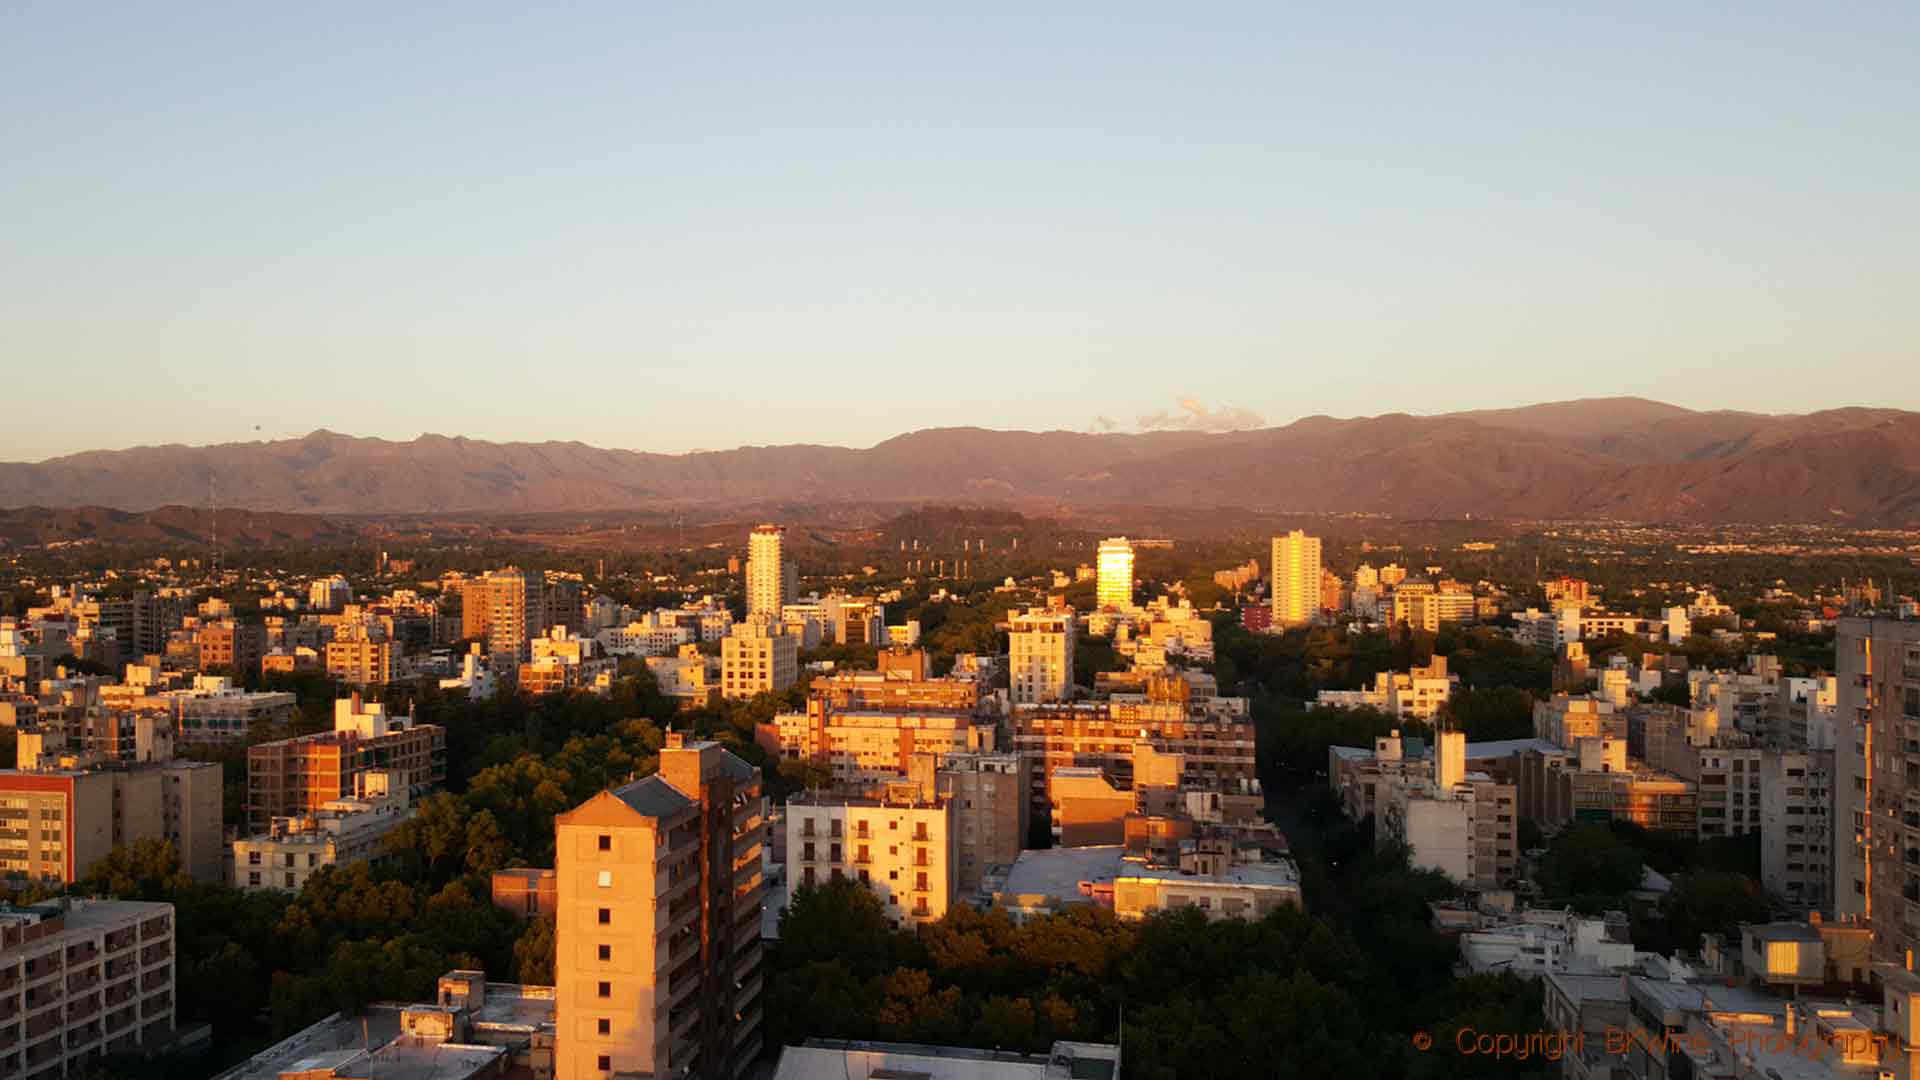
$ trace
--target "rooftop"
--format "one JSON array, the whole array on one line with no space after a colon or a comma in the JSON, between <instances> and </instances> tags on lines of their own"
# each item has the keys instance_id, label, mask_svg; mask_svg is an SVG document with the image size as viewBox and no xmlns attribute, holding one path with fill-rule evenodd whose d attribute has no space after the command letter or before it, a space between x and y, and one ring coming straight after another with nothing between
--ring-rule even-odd
<instances>
[{"instance_id":1,"label":"rooftop","mask_svg":"<svg viewBox=\"0 0 1920 1080\"><path fill-rule=\"evenodd\" d=\"M643 815L658 818L677 816L694 806L694 802L659 775L651 775L610 791L612 795Z\"/></svg>"},{"instance_id":2,"label":"rooftop","mask_svg":"<svg viewBox=\"0 0 1920 1080\"><path fill-rule=\"evenodd\" d=\"M1176 866L1153 866L1137 860L1126 860L1118 870L1115 877L1136 880L1174 881L1195 884L1211 882L1254 887L1285 888L1299 888L1299 874L1297 866L1290 860L1281 859L1256 863L1236 863L1220 873L1208 874L1186 873Z\"/></svg>"},{"instance_id":3,"label":"rooftop","mask_svg":"<svg viewBox=\"0 0 1920 1080\"><path fill-rule=\"evenodd\" d=\"M784 1047L773 1080L844 1080L848 1076L904 1080L1108 1080L1118 1076L1119 1047L1107 1044L1056 1042L1048 1055L1039 1056L992 1050L912 1044L811 1039L802 1045Z\"/></svg>"},{"instance_id":4,"label":"rooftop","mask_svg":"<svg viewBox=\"0 0 1920 1080\"><path fill-rule=\"evenodd\" d=\"M1080 883L1084 881L1110 881L1119 874L1126 850L1120 845L1095 846L1021 851L1008 871L1000 892L1008 897L1031 896L1074 898L1080 895Z\"/></svg>"}]
</instances>

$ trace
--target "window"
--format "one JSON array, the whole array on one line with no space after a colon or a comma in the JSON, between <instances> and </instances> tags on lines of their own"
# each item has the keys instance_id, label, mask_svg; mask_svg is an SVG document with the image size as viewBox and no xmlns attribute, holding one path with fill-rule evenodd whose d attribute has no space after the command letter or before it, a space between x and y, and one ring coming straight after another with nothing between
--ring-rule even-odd
<instances>
[{"instance_id":1,"label":"window","mask_svg":"<svg viewBox=\"0 0 1920 1080\"><path fill-rule=\"evenodd\" d=\"M598 946L597 954L600 961L610 961L611 957L611 946L607 944L602 944Z\"/></svg>"},{"instance_id":2,"label":"window","mask_svg":"<svg viewBox=\"0 0 1920 1080\"><path fill-rule=\"evenodd\" d=\"M601 925L609 925L611 922L611 910L606 908L600 908L598 911L598 923Z\"/></svg>"},{"instance_id":3,"label":"window","mask_svg":"<svg viewBox=\"0 0 1920 1080\"><path fill-rule=\"evenodd\" d=\"M610 1034L611 1023L609 1018L599 1018L597 1021L597 1033L604 1036Z\"/></svg>"},{"instance_id":4,"label":"window","mask_svg":"<svg viewBox=\"0 0 1920 1080\"><path fill-rule=\"evenodd\" d=\"M611 871L603 870L598 873L597 882L599 888L611 888L613 884L613 876Z\"/></svg>"},{"instance_id":5,"label":"window","mask_svg":"<svg viewBox=\"0 0 1920 1080\"><path fill-rule=\"evenodd\" d=\"M601 981L597 985L598 997L603 998L609 998L611 995L611 982Z\"/></svg>"},{"instance_id":6,"label":"window","mask_svg":"<svg viewBox=\"0 0 1920 1080\"><path fill-rule=\"evenodd\" d=\"M261 864L261 853L257 851L249 851L248 856L248 864L251 866L257 866Z\"/></svg>"},{"instance_id":7,"label":"window","mask_svg":"<svg viewBox=\"0 0 1920 1080\"><path fill-rule=\"evenodd\" d=\"M598 837L598 850L603 851L611 851L611 836L608 834L600 834Z\"/></svg>"},{"instance_id":8,"label":"window","mask_svg":"<svg viewBox=\"0 0 1920 1080\"><path fill-rule=\"evenodd\" d=\"M606 1055L599 1055L597 1059L597 1067L600 1071L607 1072L611 1072L611 1065L610 1056Z\"/></svg>"},{"instance_id":9,"label":"window","mask_svg":"<svg viewBox=\"0 0 1920 1080\"><path fill-rule=\"evenodd\" d=\"M295 875L291 872L284 873L284 883L287 888L293 888L295 885Z\"/></svg>"},{"instance_id":10,"label":"window","mask_svg":"<svg viewBox=\"0 0 1920 1080\"><path fill-rule=\"evenodd\" d=\"M259 871L253 871L249 873L249 886L259 886L261 883L261 877Z\"/></svg>"}]
</instances>

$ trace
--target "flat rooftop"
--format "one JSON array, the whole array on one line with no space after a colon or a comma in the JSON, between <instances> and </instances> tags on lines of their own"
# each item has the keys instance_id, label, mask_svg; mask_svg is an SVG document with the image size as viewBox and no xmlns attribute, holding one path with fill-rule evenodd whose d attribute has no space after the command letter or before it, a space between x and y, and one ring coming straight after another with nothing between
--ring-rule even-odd
<instances>
[{"instance_id":1,"label":"flat rooftop","mask_svg":"<svg viewBox=\"0 0 1920 1080\"><path fill-rule=\"evenodd\" d=\"M1071 900L1080 897L1080 883L1084 881L1111 881L1120 871L1126 853L1123 845L1100 845L1096 846L1021 851L1007 872L1006 879L999 891L1003 896L1048 896Z\"/></svg>"},{"instance_id":2,"label":"flat rooftop","mask_svg":"<svg viewBox=\"0 0 1920 1080\"><path fill-rule=\"evenodd\" d=\"M346 1061L350 1056L341 1053L362 1054L366 1044L383 1045L398 1036L401 1021L399 1005L373 1005L361 1015L347 1016L336 1013L302 1030L218 1075L214 1080L276 1080L281 1073L306 1068L319 1068L331 1060ZM298 1064L315 1060L315 1065Z\"/></svg>"},{"instance_id":3,"label":"flat rooftop","mask_svg":"<svg viewBox=\"0 0 1920 1080\"><path fill-rule=\"evenodd\" d=\"M1214 874L1196 874L1184 872L1175 866L1150 866L1144 863L1130 860L1124 862L1116 874L1116 878L1200 884L1212 883L1271 888L1299 888L1299 874L1297 866L1289 859L1233 864L1223 872Z\"/></svg>"},{"instance_id":4,"label":"flat rooftop","mask_svg":"<svg viewBox=\"0 0 1920 1080\"><path fill-rule=\"evenodd\" d=\"M784 1047L772 1080L845 1080L849 1077L943 1080L1112 1080L1118 1076L1119 1047L1106 1044L1057 1042L1048 1055L1027 1055L995 1050L915 1044L809 1039L803 1045Z\"/></svg>"}]
</instances>

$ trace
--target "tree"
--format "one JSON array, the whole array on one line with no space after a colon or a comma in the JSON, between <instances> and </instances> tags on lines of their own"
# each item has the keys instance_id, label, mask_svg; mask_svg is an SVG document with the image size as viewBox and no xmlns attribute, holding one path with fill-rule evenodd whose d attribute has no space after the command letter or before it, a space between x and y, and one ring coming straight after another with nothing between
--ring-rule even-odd
<instances>
[{"instance_id":1,"label":"tree","mask_svg":"<svg viewBox=\"0 0 1920 1080\"><path fill-rule=\"evenodd\" d=\"M1661 923L1656 929L1661 939L1646 946L1660 945L1663 952L1699 949L1702 935L1712 933L1734 938L1742 924L1766 921L1770 915L1770 906L1757 881L1742 874L1712 871L1698 871L1681 875L1660 903Z\"/></svg>"},{"instance_id":2,"label":"tree","mask_svg":"<svg viewBox=\"0 0 1920 1080\"><path fill-rule=\"evenodd\" d=\"M513 947L515 973L521 984L549 986L554 984L556 933L555 918L551 913L529 923Z\"/></svg>"},{"instance_id":3,"label":"tree","mask_svg":"<svg viewBox=\"0 0 1920 1080\"><path fill-rule=\"evenodd\" d=\"M1539 883L1547 897L1566 900L1583 897L1596 898L1617 906L1625 894L1638 887L1644 876L1645 856L1607 825L1581 822L1564 829L1554 838L1540 862L1537 874Z\"/></svg>"}]
</instances>

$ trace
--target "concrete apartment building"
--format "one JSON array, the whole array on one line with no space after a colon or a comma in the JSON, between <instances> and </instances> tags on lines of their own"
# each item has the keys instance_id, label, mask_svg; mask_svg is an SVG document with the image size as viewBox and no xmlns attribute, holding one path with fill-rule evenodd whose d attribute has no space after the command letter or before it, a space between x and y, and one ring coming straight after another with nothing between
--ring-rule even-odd
<instances>
[{"instance_id":1,"label":"concrete apartment building","mask_svg":"<svg viewBox=\"0 0 1920 1080\"><path fill-rule=\"evenodd\" d=\"M395 642L362 636L357 638L337 639L326 644L324 655L324 667L329 676L353 687L379 686L392 681L399 648Z\"/></svg>"},{"instance_id":2,"label":"concrete apartment building","mask_svg":"<svg viewBox=\"0 0 1920 1080\"><path fill-rule=\"evenodd\" d=\"M1548 829L1575 822L1630 822L1646 828L1697 834L1699 825L1697 784L1635 763L1628 757L1625 737L1606 736L1579 737L1571 751L1533 745L1517 751L1512 770L1522 814Z\"/></svg>"},{"instance_id":3,"label":"concrete apartment building","mask_svg":"<svg viewBox=\"0 0 1920 1080\"><path fill-rule=\"evenodd\" d=\"M0 875L42 884L65 884L79 879L112 850L147 838L172 841L183 869L197 882L214 885L224 880L223 773L218 763L167 759L130 762L106 761L85 753L42 753L40 733L21 733L19 751L29 768L0 771Z\"/></svg>"},{"instance_id":4,"label":"concrete apartment building","mask_svg":"<svg viewBox=\"0 0 1920 1080\"><path fill-rule=\"evenodd\" d=\"M1920 621L1853 616L1839 620L1836 639L1838 698L1834 776L1834 906L1837 917L1862 919L1872 928L1874 956L1885 961L1903 957L1920 942Z\"/></svg>"},{"instance_id":5,"label":"concrete apartment building","mask_svg":"<svg viewBox=\"0 0 1920 1080\"><path fill-rule=\"evenodd\" d=\"M1125 537L1104 539L1097 548L1096 608L1130 611L1133 607L1135 553L1132 543Z\"/></svg>"},{"instance_id":6,"label":"concrete apartment building","mask_svg":"<svg viewBox=\"0 0 1920 1080\"><path fill-rule=\"evenodd\" d=\"M1468 772L1465 732L1444 730L1437 733L1432 779L1409 778L1390 785L1375 816L1375 843L1395 842L1407 845L1413 866L1439 870L1455 881L1477 888L1502 888L1515 878L1518 858L1518 804L1515 785L1497 782L1485 772Z\"/></svg>"},{"instance_id":7,"label":"concrete apartment building","mask_svg":"<svg viewBox=\"0 0 1920 1080\"><path fill-rule=\"evenodd\" d=\"M28 1080L45 1080L97 1070L107 1055L157 1050L173 1038L175 1027L174 907L165 903L64 899L21 908L0 907L0 1075Z\"/></svg>"},{"instance_id":8,"label":"concrete apartment building","mask_svg":"<svg viewBox=\"0 0 1920 1080\"><path fill-rule=\"evenodd\" d=\"M1572 695L1557 692L1548 701L1535 702L1533 720L1535 737L1572 750L1581 738L1601 737L1618 739L1624 746L1630 733L1627 715L1611 702L1593 695Z\"/></svg>"},{"instance_id":9,"label":"concrete apartment building","mask_svg":"<svg viewBox=\"0 0 1920 1080\"><path fill-rule=\"evenodd\" d=\"M193 637L197 647L197 668L202 671L220 671L239 676L258 671L266 650L265 624L228 617L201 623Z\"/></svg>"},{"instance_id":10,"label":"concrete apartment building","mask_svg":"<svg viewBox=\"0 0 1920 1080\"><path fill-rule=\"evenodd\" d=\"M310 877L324 868L370 861L382 856L384 837L413 813L403 781L396 773L374 770L356 776L356 794L351 798L330 801L311 814L273 818L268 831L234 841L231 850L228 882L242 890L274 890L298 893Z\"/></svg>"},{"instance_id":11,"label":"concrete apartment building","mask_svg":"<svg viewBox=\"0 0 1920 1080\"><path fill-rule=\"evenodd\" d=\"M1270 577L1271 625L1275 631L1305 625L1314 620L1320 611L1322 563L1321 540L1295 529L1286 535L1273 538Z\"/></svg>"},{"instance_id":12,"label":"concrete apartment building","mask_svg":"<svg viewBox=\"0 0 1920 1080\"><path fill-rule=\"evenodd\" d=\"M256 731L282 730L292 718L297 704L297 696L290 692L249 692L235 686L227 676L196 675L191 688L166 691L154 696L173 713L180 740L186 742L223 742L244 740Z\"/></svg>"},{"instance_id":13,"label":"concrete apartment building","mask_svg":"<svg viewBox=\"0 0 1920 1080\"><path fill-rule=\"evenodd\" d=\"M1116 780L1131 782L1134 742L1143 739L1160 752L1183 755L1183 787L1226 792L1256 782L1254 729L1244 710L1244 699L1198 698L1191 683L1178 675L1151 676L1142 695L1114 695L1107 700L1016 708L1012 717L1013 749L1020 754L1027 776L1028 792L1036 813L1049 813L1048 776L1060 767L1088 766L1106 769Z\"/></svg>"},{"instance_id":14,"label":"concrete apartment building","mask_svg":"<svg viewBox=\"0 0 1920 1080\"><path fill-rule=\"evenodd\" d=\"M916 753L910 766L911 779L920 787L923 798L943 800L953 811L952 846L955 852L955 884L962 895L978 888L990 872L1010 866L1027 843L1031 809L1023 784L1023 775L1018 755L1010 752L955 752L947 753Z\"/></svg>"},{"instance_id":15,"label":"concrete apartment building","mask_svg":"<svg viewBox=\"0 0 1920 1080\"><path fill-rule=\"evenodd\" d=\"M1325 690L1318 692L1313 707L1372 708L1389 714L1400 720L1429 723L1448 702L1460 678L1448 672L1446 656L1434 655L1427 666L1411 668L1408 672L1381 672L1376 674L1374 687L1349 691Z\"/></svg>"},{"instance_id":16,"label":"concrete apartment building","mask_svg":"<svg viewBox=\"0 0 1920 1080\"><path fill-rule=\"evenodd\" d=\"M829 767L836 785L864 784L907 778L916 754L947 754L995 749L996 725L977 680L926 678L925 653L897 649L880 655L881 670L840 673L813 681L805 712L782 713L756 730L756 741L782 759L815 761Z\"/></svg>"},{"instance_id":17,"label":"concrete apartment building","mask_svg":"<svg viewBox=\"0 0 1920 1080\"><path fill-rule=\"evenodd\" d=\"M1833 750L1770 751L1761 763L1761 803L1762 883L1769 895L1783 899L1795 911L1825 910L1833 901Z\"/></svg>"},{"instance_id":18,"label":"concrete apartment building","mask_svg":"<svg viewBox=\"0 0 1920 1080\"><path fill-rule=\"evenodd\" d=\"M776 524L762 524L755 527L749 535L747 562L745 568L746 609L748 616L761 615L775 621L780 620L784 606L798 599L797 570L785 551L785 530Z\"/></svg>"},{"instance_id":19,"label":"concrete apartment building","mask_svg":"<svg viewBox=\"0 0 1920 1080\"><path fill-rule=\"evenodd\" d=\"M1477 617L1477 601L1471 588L1459 582L1444 580L1437 583L1419 579L1404 581L1391 591L1391 622L1436 634L1443 624L1454 624L1474 621Z\"/></svg>"},{"instance_id":20,"label":"concrete apartment building","mask_svg":"<svg viewBox=\"0 0 1920 1080\"><path fill-rule=\"evenodd\" d=\"M903 782L885 785L877 798L821 792L796 793L787 803L785 824L789 880L796 889L840 878L854 879L875 894L896 925L912 926L942 918L957 899L958 851L953 839L955 818L951 802L939 798L925 799L918 784Z\"/></svg>"},{"instance_id":21,"label":"concrete apartment building","mask_svg":"<svg viewBox=\"0 0 1920 1080\"><path fill-rule=\"evenodd\" d=\"M255 833L267 831L273 818L302 816L322 809L328 803L354 795L360 775L377 770L394 771L404 784L409 801L416 803L443 788L446 779L445 730L435 725L414 723L408 718L390 716L380 704L363 704L357 694L335 702L335 725L332 731L267 742L248 748L248 826Z\"/></svg>"},{"instance_id":22,"label":"concrete apartment building","mask_svg":"<svg viewBox=\"0 0 1920 1080\"><path fill-rule=\"evenodd\" d=\"M546 583L542 574L508 567L465 581L462 590L462 637L484 641L488 652L503 665L514 665L527 658L531 642L546 630L550 611L546 596ZM510 670L510 666L499 666L497 670Z\"/></svg>"},{"instance_id":23,"label":"concrete apartment building","mask_svg":"<svg viewBox=\"0 0 1920 1080\"><path fill-rule=\"evenodd\" d=\"M761 693L778 693L798 680L798 641L780 622L750 616L746 621L735 625L731 633L721 643L721 696L728 699L746 699Z\"/></svg>"},{"instance_id":24,"label":"concrete apartment building","mask_svg":"<svg viewBox=\"0 0 1920 1080\"><path fill-rule=\"evenodd\" d=\"M1024 612L1009 610L1009 693L1011 702L1017 705L1031 705L1071 700L1074 691L1075 615L1071 608L1045 608L1033 607Z\"/></svg>"},{"instance_id":25,"label":"concrete apartment building","mask_svg":"<svg viewBox=\"0 0 1920 1080\"><path fill-rule=\"evenodd\" d=\"M761 1048L763 805L758 771L713 742L692 742L669 732L657 774L602 793L556 818L556 993L559 1024L555 1062L557 1080L600 1080L617 1076L678 1076L727 1080L747 1074Z\"/></svg>"}]
</instances>

